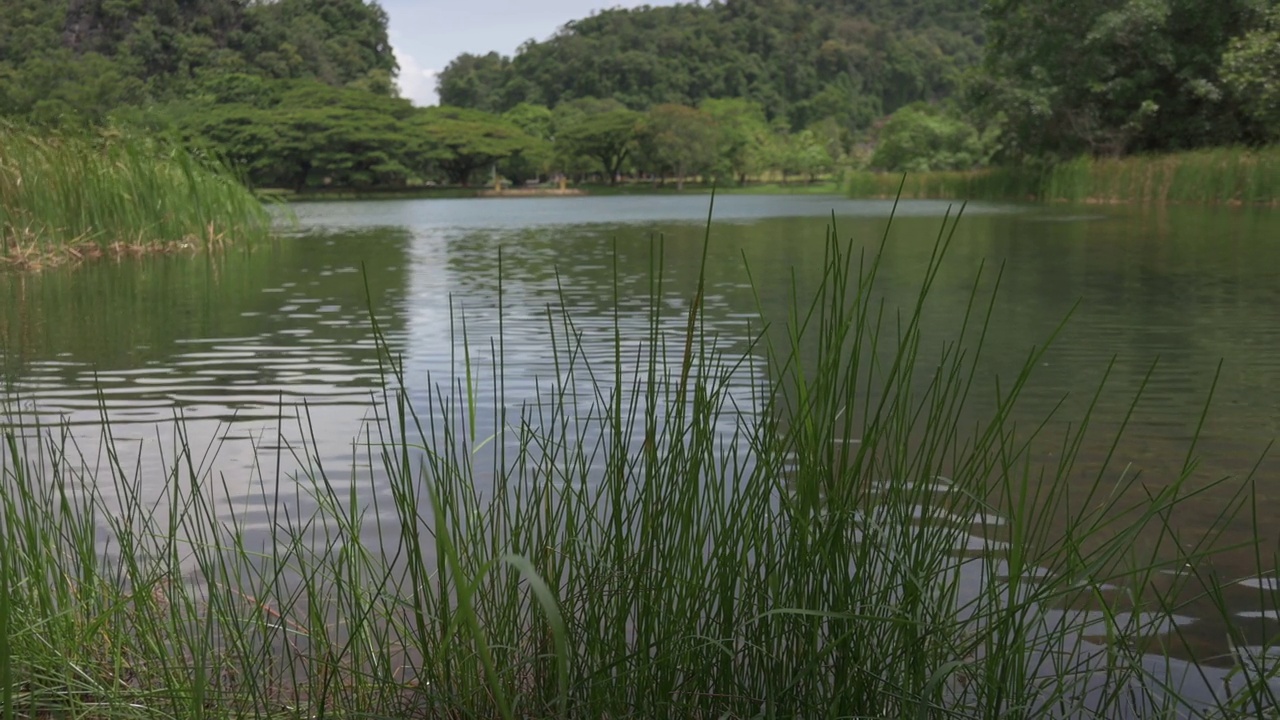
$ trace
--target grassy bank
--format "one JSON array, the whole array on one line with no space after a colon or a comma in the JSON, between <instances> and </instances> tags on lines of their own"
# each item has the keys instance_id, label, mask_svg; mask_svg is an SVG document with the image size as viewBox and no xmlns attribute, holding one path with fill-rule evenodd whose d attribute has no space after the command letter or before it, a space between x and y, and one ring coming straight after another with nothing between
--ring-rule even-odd
<instances>
[{"instance_id":1,"label":"grassy bank","mask_svg":"<svg viewBox=\"0 0 1280 720\"><path fill-rule=\"evenodd\" d=\"M1001 167L961 172L908 173L903 188L903 197L924 198L1070 202L1128 203L1275 204L1280 202L1280 148L1261 149L1225 148L1171 154L1105 159L1083 158L1046 168ZM902 177L896 174L857 172L851 176L847 189L853 197L894 197Z\"/></svg>"},{"instance_id":2,"label":"grassy bank","mask_svg":"<svg viewBox=\"0 0 1280 720\"><path fill-rule=\"evenodd\" d=\"M207 247L259 239L268 233L269 219L263 207L229 172L148 139L130 136L74 136L43 134L0 125L0 266L28 268L94 258Z\"/></svg>"},{"instance_id":3,"label":"grassy bank","mask_svg":"<svg viewBox=\"0 0 1280 720\"><path fill-rule=\"evenodd\" d=\"M673 316L660 272L650 278L649 332L629 337L614 323L611 353L588 352L574 317L548 311L555 369L534 399L505 397L503 337L469 339L458 315L454 372L414 390L387 349L378 412L344 467L324 466L320 447L287 447L284 468L264 445L250 479L215 474L211 447L193 447L176 422L166 478L142 477L105 424L105 455L82 458L68 432L10 415L0 464L0 706L5 717L219 718L526 717L1020 717L1274 712L1270 670L1247 665L1212 686L1220 697L1208 707L1184 687L1202 677L1171 661L1153 670L1141 653L1177 645L1179 623L1155 637L1149 631L1174 618L1187 587L1213 589L1214 534L1180 537L1168 518L1185 503L1200 502L1193 439L1182 472L1151 485L1108 461L1080 482L1080 451L1096 418L1074 416L1068 424L1013 421L1044 350L1030 351L1020 372L980 399L982 341L994 299L977 280L969 308L948 338L926 337L920 327L948 244L945 228L912 306L885 309L877 292L878 254L828 237L825 281L781 317L744 320L740 349L702 330L698 312L707 287L690 288L689 310ZM308 410L282 408L281 422L307 424ZM1220 521L1251 522L1237 504ZM1258 565L1274 568L1273 549L1258 549ZM1049 463L1036 451L1046 442L1058 451ZM501 409L487 425L481 401ZM661 242L654 243L653 268L663 267ZM1224 605L1224 632L1239 632Z\"/></svg>"}]
</instances>

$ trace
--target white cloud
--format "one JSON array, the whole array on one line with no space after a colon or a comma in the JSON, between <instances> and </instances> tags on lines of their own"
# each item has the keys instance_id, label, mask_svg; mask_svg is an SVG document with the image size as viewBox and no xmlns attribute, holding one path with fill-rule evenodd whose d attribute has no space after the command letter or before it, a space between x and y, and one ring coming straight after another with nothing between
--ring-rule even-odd
<instances>
[{"instance_id":1,"label":"white cloud","mask_svg":"<svg viewBox=\"0 0 1280 720\"><path fill-rule=\"evenodd\" d=\"M421 67L413 56L401 50L393 45L392 50L400 69L397 81L402 96L408 99L416 106L436 105L438 99L436 92L436 70Z\"/></svg>"}]
</instances>

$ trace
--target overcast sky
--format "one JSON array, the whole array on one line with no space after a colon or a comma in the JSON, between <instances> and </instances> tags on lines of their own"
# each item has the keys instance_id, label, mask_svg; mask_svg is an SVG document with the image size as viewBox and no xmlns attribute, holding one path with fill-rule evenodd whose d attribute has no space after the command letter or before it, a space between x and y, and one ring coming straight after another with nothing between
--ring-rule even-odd
<instances>
[{"instance_id":1,"label":"overcast sky","mask_svg":"<svg viewBox=\"0 0 1280 720\"><path fill-rule=\"evenodd\" d=\"M591 12L607 8L674 4L674 0L503 0L379 0L390 17L390 36L400 67L399 81L403 95L420 105L436 104L435 74L461 53L484 54L493 50L509 56L528 39L544 40L567 22L588 16Z\"/></svg>"}]
</instances>

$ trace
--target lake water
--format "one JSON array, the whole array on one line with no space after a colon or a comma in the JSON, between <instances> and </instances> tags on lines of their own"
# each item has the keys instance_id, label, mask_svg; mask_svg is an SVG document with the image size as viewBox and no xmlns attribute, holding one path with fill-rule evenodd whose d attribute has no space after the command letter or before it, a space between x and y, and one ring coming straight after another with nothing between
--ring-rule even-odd
<instances>
[{"instance_id":1,"label":"lake water","mask_svg":"<svg viewBox=\"0 0 1280 720\"><path fill-rule=\"evenodd\" d=\"M655 239L661 236L661 299L668 330L679 333L696 285L709 198L686 196L352 202L297 205L278 242L210 257L158 257L25 275L0 275L0 355L9 405L25 408L25 421L69 422L93 462L105 462L94 445L103 406L113 422L117 444L139 448L139 476L164 482L159 448L171 444L175 417L181 416L194 446L218 446L208 468L221 475L231 494L261 495L253 477L265 451L304 444L296 418L304 401L319 460L349 469L357 436L372 416L381 377L370 307L393 351L402 354L411 395L421 403L431 382L448 384L463 368L463 316L472 365L490 368L499 326L499 289L507 404L529 401L556 375L548 313L568 312L581 334L584 355L612 360L615 321L624 334L647 332ZM927 332L945 337L959 317L980 270L988 280L1004 268L981 376L1009 378L1069 313L1069 323L1039 364L1022 406L1029 420L1064 402L1062 417L1082 412L1111 362L1110 389L1095 418L1100 444L1082 448L1082 458L1100 462L1134 392L1157 364L1111 467L1141 472L1154 486L1179 473L1219 363L1222 371L1198 448L1200 459L1193 485L1255 472L1257 512L1266 533L1280 510L1280 462L1262 452L1280 433L1280 212L1251 209L969 206L959 224L924 321ZM705 324L734 343L757 316L757 297L766 314L785 318L793 284L812 288L823 268L826 228L834 219L839 237L873 248L885 231L892 203L809 196L730 196L717 199L707 262ZM886 245L878 287L890 307L912 301L949 204L911 201L900 206ZM1274 579L1257 579L1253 553L1227 554L1216 572L1244 582L1226 594L1252 643L1274 634L1276 620L1258 608L1258 587L1275 587ZM1190 543L1204 535L1239 481L1224 483L1171 519ZM1252 541L1253 527L1243 522L1226 531L1222 542ZM1205 623L1187 630L1207 643L1222 638L1221 629ZM1211 616L1213 608L1189 602L1185 614ZM1263 538L1268 559L1278 545L1274 536ZM480 395L481 412L493 412L493 402Z\"/></svg>"}]
</instances>

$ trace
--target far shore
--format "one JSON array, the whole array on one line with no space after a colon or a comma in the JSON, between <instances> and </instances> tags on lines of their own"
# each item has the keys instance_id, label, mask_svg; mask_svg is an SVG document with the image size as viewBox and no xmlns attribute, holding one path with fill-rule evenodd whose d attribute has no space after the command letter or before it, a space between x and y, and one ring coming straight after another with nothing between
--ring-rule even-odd
<instances>
[{"instance_id":1,"label":"far shore","mask_svg":"<svg viewBox=\"0 0 1280 720\"><path fill-rule=\"evenodd\" d=\"M305 202L347 200L407 199L523 198L538 197L575 197L588 196L708 194L714 189L717 194L748 194L771 195L800 194L831 195L843 194L844 190L839 182L829 179L812 182L798 180L789 183L771 182L751 182L741 185L715 186L708 183L687 183L680 189L673 181L657 186L650 182L625 182L614 185L602 184L581 184L563 188L552 186L496 189L492 187L422 186L387 188L328 188L299 191L283 189L261 189L257 191L261 198L291 202Z\"/></svg>"}]
</instances>

